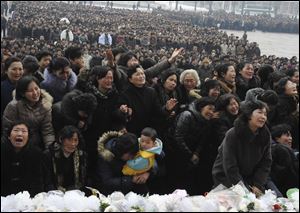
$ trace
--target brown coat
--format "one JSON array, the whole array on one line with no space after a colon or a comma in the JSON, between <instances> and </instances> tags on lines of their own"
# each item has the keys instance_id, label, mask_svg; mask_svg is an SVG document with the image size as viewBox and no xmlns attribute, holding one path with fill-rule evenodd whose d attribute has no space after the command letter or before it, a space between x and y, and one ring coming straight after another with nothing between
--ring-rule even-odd
<instances>
[{"instance_id":1,"label":"brown coat","mask_svg":"<svg viewBox=\"0 0 300 213\"><path fill-rule=\"evenodd\" d=\"M48 148L50 144L52 144L55 140L55 136L54 131L52 125L52 114L51 116L53 98L45 91L41 89L41 99L37 105L33 107L29 106L24 100L17 100L14 98L7 106L3 114L3 128L5 133L9 124L16 120L26 120L31 125L30 127L32 142L43 150L43 149ZM15 97L15 90L13 95Z\"/></svg>"}]
</instances>

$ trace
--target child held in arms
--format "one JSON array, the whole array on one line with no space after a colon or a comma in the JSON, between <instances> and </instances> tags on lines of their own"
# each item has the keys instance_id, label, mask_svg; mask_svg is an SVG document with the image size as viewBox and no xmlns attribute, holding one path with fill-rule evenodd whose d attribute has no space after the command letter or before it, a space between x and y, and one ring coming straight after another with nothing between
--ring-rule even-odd
<instances>
[{"instance_id":1,"label":"child held in arms","mask_svg":"<svg viewBox=\"0 0 300 213\"><path fill-rule=\"evenodd\" d=\"M138 139L139 141L139 150L134 159L130 160L128 160L126 164L124 166L122 171L124 175L139 175L147 172L152 169L153 174L158 172L158 167L157 163L155 159L156 155L159 155L161 159L162 157L163 159L164 154L162 150L163 145L161 140L157 138L157 133L155 129L148 127L147 127L142 130L141 135L142 136Z\"/></svg>"}]
</instances>

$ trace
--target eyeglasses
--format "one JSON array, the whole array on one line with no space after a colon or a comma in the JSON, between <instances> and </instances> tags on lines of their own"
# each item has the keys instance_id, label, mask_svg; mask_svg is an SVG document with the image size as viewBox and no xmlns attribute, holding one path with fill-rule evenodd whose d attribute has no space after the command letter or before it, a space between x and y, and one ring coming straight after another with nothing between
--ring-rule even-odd
<instances>
[{"instance_id":1,"label":"eyeglasses","mask_svg":"<svg viewBox=\"0 0 300 213\"><path fill-rule=\"evenodd\" d=\"M14 129L11 131L15 133L22 132L22 134L24 134L28 133L28 130L22 129Z\"/></svg>"}]
</instances>

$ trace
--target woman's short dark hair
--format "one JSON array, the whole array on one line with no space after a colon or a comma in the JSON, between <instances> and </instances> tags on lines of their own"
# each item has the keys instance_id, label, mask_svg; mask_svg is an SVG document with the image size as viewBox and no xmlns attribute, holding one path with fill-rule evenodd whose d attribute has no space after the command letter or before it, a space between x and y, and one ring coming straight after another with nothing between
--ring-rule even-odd
<instances>
[{"instance_id":1,"label":"woman's short dark hair","mask_svg":"<svg viewBox=\"0 0 300 213\"><path fill-rule=\"evenodd\" d=\"M291 81L290 77L285 77L281 79L277 82L277 83L274 89L276 91L278 95L281 95L285 93L285 87L288 81Z\"/></svg>"},{"instance_id":2,"label":"woman's short dark hair","mask_svg":"<svg viewBox=\"0 0 300 213\"><path fill-rule=\"evenodd\" d=\"M201 111L202 109L203 108L208 105L215 105L215 101L216 102L214 98L212 97L203 97L195 101L195 106L196 110Z\"/></svg>"},{"instance_id":3,"label":"woman's short dark hair","mask_svg":"<svg viewBox=\"0 0 300 213\"><path fill-rule=\"evenodd\" d=\"M20 79L17 83L16 88L16 100L25 100L25 92L27 91L28 87L31 82L35 82L38 86L40 89L40 83L38 79L36 77L29 75L30 76L25 76Z\"/></svg>"},{"instance_id":4,"label":"woman's short dark hair","mask_svg":"<svg viewBox=\"0 0 300 213\"><path fill-rule=\"evenodd\" d=\"M254 111L257 109L264 109L264 108L268 111L269 109L266 103L263 102L258 100L253 100L255 101L247 101L242 103L240 109L241 113L239 117L243 122L248 123L248 122L250 119L253 112Z\"/></svg>"},{"instance_id":5,"label":"woman's short dark hair","mask_svg":"<svg viewBox=\"0 0 300 213\"><path fill-rule=\"evenodd\" d=\"M274 72L269 75L269 80L268 78L269 84L271 89L274 89L276 86L279 80L287 76L286 75L286 74L280 71L276 71Z\"/></svg>"},{"instance_id":6,"label":"woman's short dark hair","mask_svg":"<svg viewBox=\"0 0 300 213\"><path fill-rule=\"evenodd\" d=\"M127 63L130 59L135 58L137 59L137 57L134 53L130 52L126 52L128 53L123 53L120 58L118 62L118 66L119 65L127 67Z\"/></svg>"},{"instance_id":7,"label":"woman's short dark hair","mask_svg":"<svg viewBox=\"0 0 300 213\"><path fill-rule=\"evenodd\" d=\"M231 99L232 99L236 100L239 105L240 105L240 99L236 96L232 94L228 94L230 93L222 95L218 98L218 99L216 103L216 110L219 111L226 111L226 107L230 104Z\"/></svg>"},{"instance_id":8,"label":"woman's short dark hair","mask_svg":"<svg viewBox=\"0 0 300 213\"><path fill-rule=\"evenodd\" d=\"M217 65L215 69L216 73L217 71L217 76L219 79L223 79L226 74L228 70L229 66L234 66L230 64L220 64L222 65Z\"/></svg>"},{"instance_id":9,"label":"woman's short dark hair","mask_svg":"<svg viewBox=\"0 0 300 213\"><path fill-rule=\"evenodd\" d=\"M111 70L113 69L108 66L97 66L93 67L91 71L96 78L97 79L101 79L105 77L109 71L113 71Z\"/></svg>"},{"instance_id":10,"label":"woman's short dark hair","mask_svg":"<svg viewBox=\"0 0 300 213\"><path fill-rule=\"evenodd\" d=\"M161 73L160 77L160 81L163 85L165 82L170 76L175 75L176 75L177 79L177 83L179 82L179 78L178 73L180 71L176 71L179 69L175 68L170 68L166 70Z\"/></svg>"},{"instance_id":11,"label":"woman's short dark hair","mask_svg":"<svg viewBox=\"0 0 300 213\"><path fill-rule=\"evenodd\" d=\"M151 140L155 141L158 136L156 130L152 128L148 127L147 127L143 129L141 133L141 135L143 135L151 138Z\"/></svg>"},{"instance_id":12,"label":"woman's short dark hair","mask_svg":"<svg viewBox=\"0 0 300 213\"><path fill-rule=\"evenodd\" d=\"M9 67L10 67L12 63L17 62L21 62L22 63L21 59L17 57L12 56L10 57L9 58L5 60L4 67L4 71L7 71Z\"/></svg>"},{"instance_id":13,"label":"woman's short dark hair","mask_svg":"<svg viewBox=\"0 0 300 213\"><path fill-rule=\"evenodd\" d=\"M6 136L10 136L11 133L13 128L18 125L24 124L27 128L29 137L29 139L31 134L30 127L31 126L30 123L24 120L15 120L13 121L8 125L7 129L7 133L8 135Z\"/></svg>"},{"instance_id":14,"label":"woman's short dark hair","mask_svg":"<svg viewBox=\"0 0 300 213\"><path fill-rule=\"evenodd\" d=\"M70 125L66 125L68 126L64 126L63 129L60 130L58 135L59 141L59 142L62 146L62 141L63 143L64 139L69 139L73 137L74 133L78 133L77 134L79 141L78 145L79 149L84 149L85 147L84 140L82 135L78 128L75 128L77 127Z\"/></svg>"},{"instance_id":15,"label":"woman's short dark hair","mask_svg":"<svg viewBox=\"0 0 300 213\"><path fill-rule=\"evenodd\" d=\"M253 64L251 62L245 61L244 62L240 62L236 67L236 71L238 72L242 71L246 64Z\"/></svg>"},{"instance_id":16,"label":"woman's short dark hair","mask_svg":"<svg viewBox=\"0 0 300 213\"><path fill-rule=\"evenodd\" d=\"M203 97L207 97L209 94L210 89L211 89L219 87L220 89L220 84L217 80L213 80L211 79L206 81L202 84L200 94Z\"/></svg>"},{"instance_id":17,"label":"woman's short dark hair","mask_svg":"<svg viewBox=\"0 0 300 213\"><path fill-rule=\"evenodd\" d=\"M123 135L122 135L116 139L116 144L114 148L114 153L117 158L121 158L124 154L128 153L135 154L137 153L139 149L137 136L131 133L127 133Z\"/></svg>"},{"instance_id":18,"label":"woman's short dark hair","mask_svg":"<svg viewBox=\"0 0 300 213\"><path fill-rule=\"evenodd\" d=\"M67 58L63 57L59 57L54 59L50 62L48 69L49 73L53 73L55 71L63 69L68 66L70 67L71 66L69 60Z\"/></svg>"},{"instance_id":19,"label":"woman's short dark hair","mask_svg":"<svg viewBox=\"0 0 300 213\"><path fill-rule=\"evenodd\" d=\"M291 130L291 126L287 124L278 124L280 125L273 126L271 129L271 133L272 137L274 140L279 137L280 137L284 134L290 134Z\"/></svg>"},{"instance_id":20,"label":"woman's short dark hair","mask_svg":"<svg viewBox=\"0 0 300 213\"><path fill-rule=\"evenodd\" d=\"M262 82L267 82L269 78L269 75L274 72L274 70L272 66L268 64L265 64L259 68L257 73L260 78Z\"/></svg>"},{"instance_id":21,"label":"woman's short dark hair","mask_svg":"<svg viewBox=\"0 0 300 213\"><path fill-rule=\"evenodd\" d=\"M299 70L292 68L294 69L288 69L286 72L287 76L292 77L294 76L295 72L299 72Z\"/></svg>"}]
</instances>

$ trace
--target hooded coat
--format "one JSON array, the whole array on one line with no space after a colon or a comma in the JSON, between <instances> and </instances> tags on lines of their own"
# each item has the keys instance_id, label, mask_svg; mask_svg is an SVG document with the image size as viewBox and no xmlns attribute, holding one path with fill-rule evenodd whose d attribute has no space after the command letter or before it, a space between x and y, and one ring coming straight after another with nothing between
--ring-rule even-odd
<instances>
[{"instance_id":1,"label":"hooded coat","mask_svg":"<svg viewBox=\"0 0 300 213\"><path fill-rule=\"evenodd\" d=\"M160 155L162 152L163 145L161 140L157 138L155 141L155 146L147 150L140 150L137 154L134 159L127 161L126 165L123 168L122 172L126 175L136 175L144 173L155 167L157 167L157 163L155 161L155 155ZM139 141L140 143L140 139L139 137Z\"/></svg>"},{"instance_id":2,"label":"hooded coat","mask_svg":"<svg viewBox=\"0 0 300 213\"><path fill-rule=\"evenodd\" d=\"M32 133L32 137L31 139L32 143L43 150L48 148L55 140L55 136L52 124L52 114L51 116L52 108L52 104L53 98L45 91L41 89L41 97L39 102L34 106L30 106L26 100L18 100L14 99L8 104L4 112L3 117L3 128L5 132L10 123L16 120L27 120L30 124L30 129Z\"/></svg>"},{"instance_id":3,"label":"hooded coat","mask_svg":"<svg viewBox=\"0 0 300 213\"><path fill-rule=\"evenodd\" d=\"M96 184L95 182L96 187L102 194L107 195L111 194L115 191L120 191L124 194L131 192L129 191L135 192L141 194L145 194L149 191L146 184L136 184L132 182L132 176L123 175L122 171L123 167L127 162L115 157L114 151L117 137L122 135L118 132L108 132L101 137L98 142L98 152L99 156L97 164L96 179Z\"/></svg>"}]
</instances>

